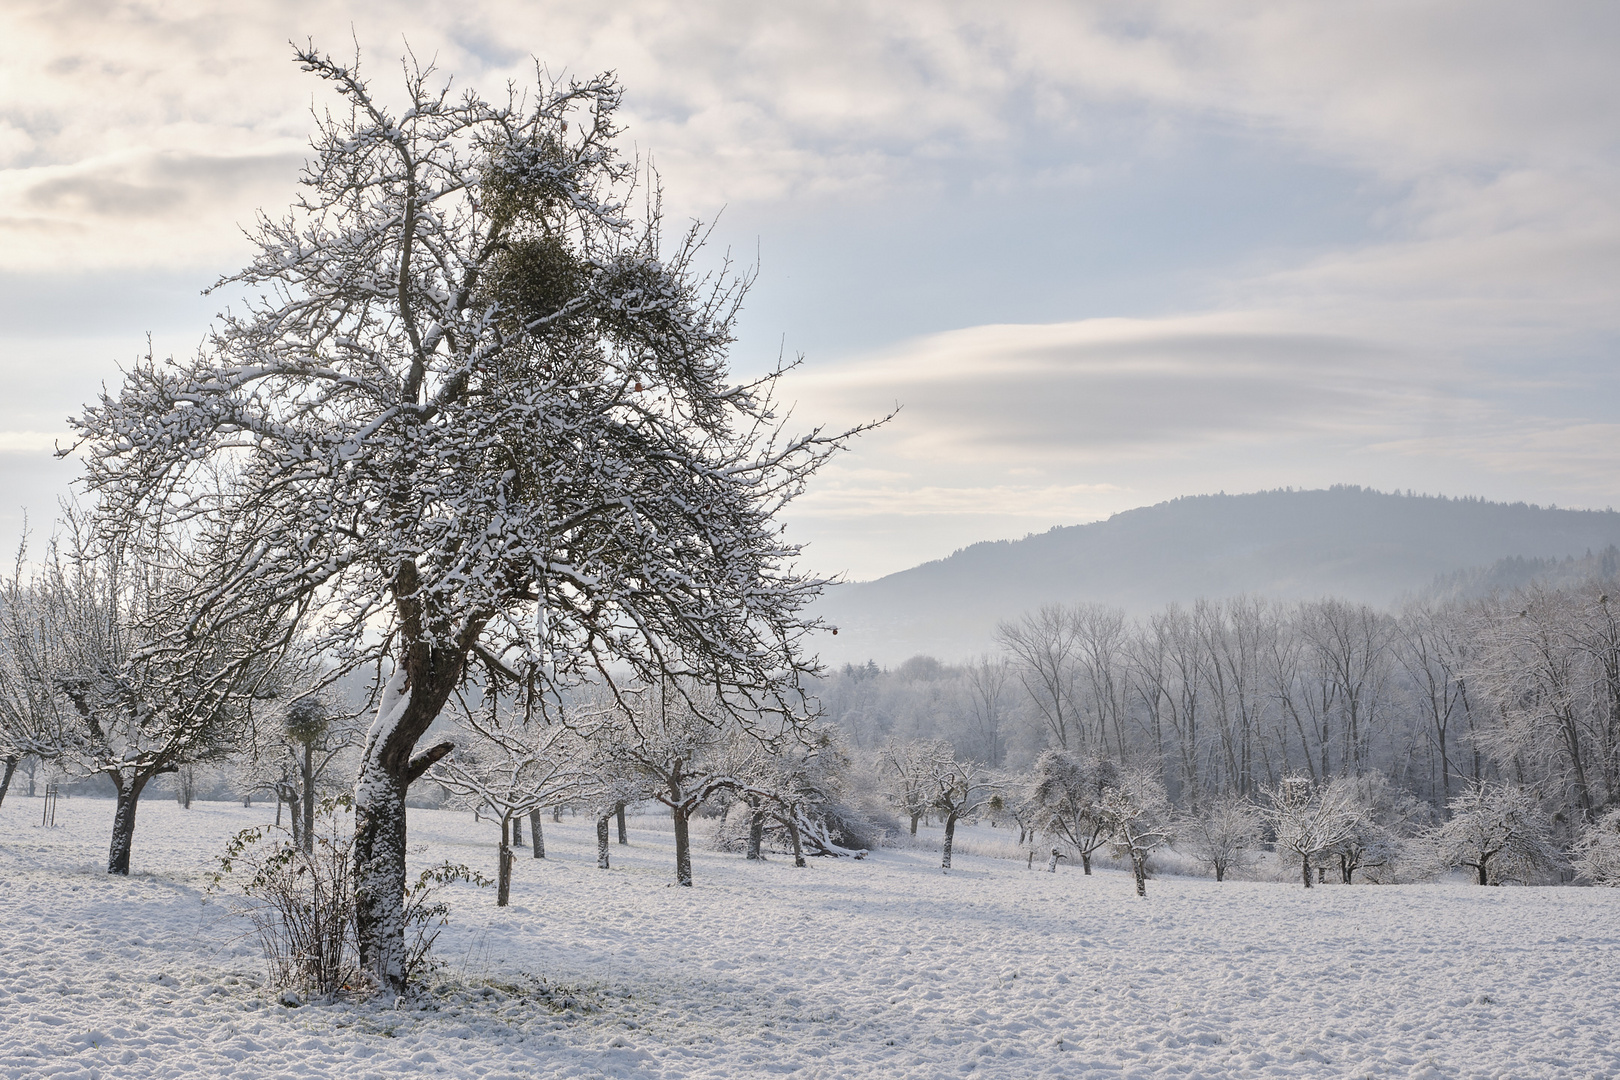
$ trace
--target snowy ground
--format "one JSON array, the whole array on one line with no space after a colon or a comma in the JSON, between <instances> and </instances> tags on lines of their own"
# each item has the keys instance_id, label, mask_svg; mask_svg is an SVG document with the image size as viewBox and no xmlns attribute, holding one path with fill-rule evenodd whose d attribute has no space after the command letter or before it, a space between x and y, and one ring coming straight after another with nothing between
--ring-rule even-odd
<instances>
[{"instance_id":1,"label":"snowy ground","mask_svg":"<svg viewBox=\"0 0 1620 1080\"><path fill-rule=\"evenodd\" d=\"M258 948L219 904L202 902L203 871L229 834L270 812L205 802L186 812L170 801L142 802L131 878L103 873L111 802L79 798L62 803L56 830L39 828L40 801L11 795L0 810L0 1077L538 1077L894 1077L1379 1076L1466 1077L1620 1076L1620 890L1486 889L1464 885L1320 887L1166 877L1152 881L1147 901L1135 899L1127 874L1026 871L1022 862L965 855L948 878L928 852L881 852L864 861L748 864L739 857L699 852L694 889L672 888L667 832L633 818L631 847L613 846L614 870L599 872L583 821L549 825L547 861L519 860L511 908L496 909L491 892L463 889L441 943L440 991L427 1004L400 1008L282 1006L260 987ZM489 865L493 828L456 812L412 811L412 838L424 857Z\"/></svg>"}]
</instances>

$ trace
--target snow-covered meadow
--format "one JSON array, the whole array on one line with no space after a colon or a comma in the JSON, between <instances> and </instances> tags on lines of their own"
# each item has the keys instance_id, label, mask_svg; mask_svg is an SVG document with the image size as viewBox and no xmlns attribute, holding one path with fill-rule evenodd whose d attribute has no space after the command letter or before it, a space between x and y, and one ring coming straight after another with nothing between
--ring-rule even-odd
<instances>
[{"instance_id":1,"label":"snow-covered meadow","mask_svg":"<svg viewBox=\"0 0 1620 1080\"><path fill-rule=\"evenodd\" d=\"M1620 890L1485 888L1457 883L1353 887L1158 877L1139 901L1128 872L1028 871L1022 861L988 857L1000 834L968 829L949 877L928 851L880 851L865 860L751 863L698 846L695 889L673 887L669 835L661 820L631 818L631 846L612 846L613 870L594 868L594 836L584 819L547 825L547 860L519 859L510 908L496 909L492 891L458 886L428 995L392 1011L353 1005L286 1007L262 987L258 945L217 900L204 902L205 875L229 834L274 813L263 807L143 800L130 878L104 873L111 801L64 800L54 829L40 828L41 801L12 795L0 809L0 1078L274 1077L848 1077L1419 1076L1448 1077L1620 1076ZM413 858L464 861L490 872L494 827L463 812L411 811Z\"/></svg>"}]
</instances>

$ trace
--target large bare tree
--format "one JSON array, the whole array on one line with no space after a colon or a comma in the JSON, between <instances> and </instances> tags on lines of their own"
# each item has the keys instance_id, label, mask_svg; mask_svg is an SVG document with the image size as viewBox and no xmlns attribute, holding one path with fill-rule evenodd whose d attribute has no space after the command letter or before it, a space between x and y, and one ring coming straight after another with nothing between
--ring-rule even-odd
<instances>
[{"instance_id":1,"label":"large bare tree","mask_svg":"<svg viewBox=\"0 0 1620 1080\"><path fill-rule=\"evenodd\" d=\"M302 195L285 217L263 217L251 234L259 252L244 270L220 283L255 295L243 310L221 316L207 345L191 360L141 363L76 421L90 481L107 522L138 522L159 514L231 519L242 541L195 598L199 611L215 608L249 585L308 603L307 633L343 666L384 659L392 668L366 739L356 789L355 871L362 964L384 992L402 990L406 788L452 748L416 746L474 662L530 686L618 672L709 687L716 707L768 724L795 726L806 713L800 678L815 667L800 649L814 623L801 613L823 583L801 572L775 518L844 435L784 435L770 396L774 375L740 383L727 376L726 353L745 279L697 271L702 233L664 242L654 184L634 210L641 172L615 152L620 89L611 75L538 85L490 102L407 59L403 94L392 104L358 70L310 47L295 49L296 61L336 93L337 109L319 113ZM209 470L228 482L199 484Z\"/></svg>"}]
</instances>

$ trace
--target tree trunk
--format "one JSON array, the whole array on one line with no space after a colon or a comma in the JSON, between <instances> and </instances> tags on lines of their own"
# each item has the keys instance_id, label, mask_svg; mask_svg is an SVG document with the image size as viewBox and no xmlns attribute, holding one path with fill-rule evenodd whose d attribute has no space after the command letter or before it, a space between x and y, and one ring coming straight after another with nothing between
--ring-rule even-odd
<instances>
[{"instance_id":1,"label":"tree trunk","mask_svg":"<svg viewBox=\"0 0 1620 1080\"><path fill-rule=\"evenodd\" d=\"M795 868L803 868L807 866L803 850L800 832L796 821L790 813L781 819L789 832L794 859Z\"/></svg>"},{"instance_id":2,"label":"tree trunk","mask_svg":"<svg viewBox=\"0 0 1620 1080\"><path fill-rule=\"evenodd\" d=\"M316 804L314 750L312 743L304 743L303 777L302 806L303 824L302 849L307 854L313 854Z\"/></svg>"},{"instance_id":3,"label":"tree trunk","mask_svg":"<svg viewBox=\"0 0 1620 1080\"><path fill-rule=\"evenodd\" d=\"M562 804L557 804L552 809L552 819L553 823L561 823L562 819Z\"/></svg>"},{"instance_id":4,"label":"tree trunk","mask_svg":"<svg viewBox=\"0 0 1620 1080\"><path fill-rule=\"evenodd\" d=\"M406 795L409 784L454 748L446 742L412 758L416 741L426 732L459 680L462 666L460 658L432 652L428 646L416 642L406 647L404 659L381 694L377 717L369 731L355 788L355 837L352 854L356 905L356 929L362 969L384 995L397 995L405 990L404 896L406 880ZM414 591L414 569L403 569L395 590L407 596Z\"/></svg>"},{"instance_id":5,"label":"tree trunk","mask_svg":"<svg viewBox=\"0 0 1620 1080\"><path fill-rule=\"evenodd\" d=\"M16 754L4 758L4 769L3 776L0 776L0 805L3 805L4 799L9 788L20 759Z\"/></svg>"},{"instance_id":6,"label":"tree trunk","mask_svg":"<svg viewBox=\"0 0 1620 1080\"><path fill-rule=\"evenodd\" d=\"M942 871L947 871L951 868L954 837L954 832L957 821L957 816L954 812L947 816L945 824L942 866Z\"/></svg>"},{"instance_id":7,"label":"tree trunk","mask_svg":"<svg viewBox=\"0 0 1620 1080\"><path fill-rule=\"evenodd\" d=\"M1305 888L1308 889L1312 887L1310 860L1308 855L1302 855L1302 880Z\"/></svg>"},{"instance_id":8,"label":"tree trunk","mask_svg":"<svg viewBox=\"0 0 1620 1080\"><path fill-rule=\"evenodd\" d=\"M626 821L626 814L625 803L617 804L615 812L617 828L617 842L621 845L628 845Z\"/></svg>"},{"instance_id":9,"label":"tree trunk","mask_svg":"<svg viewBox=\"0 0 1620 1080\"><path fill-rule=\"evenodd\" d=\"M1091 852L1082 848L1080 852L1083 870L1084 875L1089 876L1092 874Z\"/></svg>"},{"instance_id":10,"label":"tree trunk","mask_svg":"<svg viewBox=\"0 0 1620 1080\"><path fill-rule=\"evenodd\" d=\"M687 814L679 808L672 808L673 817L677 882L680 886L691 887L693 883Z\"/></svg>"},{"instance_id":11,"label":"tree trunk","mask_svg":"<svg viewBox=\"0 0 1620 1080\"><path fill-rule=\"evenodd\" d=\"M150 777L137 775L126 782L119 774L111 774L117 795L109 858L108 874L129 875L137 805L142 790Z\"/></svg>"},{"instance_id":12,"label":"tree trunk","mask_svg":"<svg viewBox=\"0 0 1620 1080\"><path fill-rule=\"evenodd\" d=\"M511 820L510 829L510 845L515 848L522 845L522 815L514 815Z\"/></svg>"},{"instance_id":13,"label":"tree trunk","mask_svg":"<svg viewBox=\"0 0 1620 1080\"><path fill-rule=\"evenodd\" d=\"M515 854L507 842L504 829L498 853L497 907L509 906L511 883Z\"/></svg>"},{"instance_id":14,"label":"tree trunk","mask_svg":"<svg viewBox=\"0 0 1620 1080\"><path fill-rule=\"evenodd\" d=\"M1137 896L1142 898L1146 897L1145 884L1147 878L1146 869L1146 853L1132 850L1131 855Z\"/></svg>"},{"instance_id":15,"label":"tree trunk","mask_svg":"<svg viewBox=\"0 0 1620 1080\"><path fill-rule=\"evenodd\" d=\"M405 987L404 910L406 835L405 784L367 756L356 787L354 862L357 931L363 968L384 993L402 993Z\"/></svg>"},{"instance_id":16,"label":"tree trunk","mask_svg":"<svg viewBox=\"0 0 1620 1080\"><path fill-rule=\"evenodd\" d=\"M747 843L746 856L748 860L757 861L761 859L761 852L765 815L764 811L756 806L751 810L749 835Z\"/></svg>"},{"instance_id":17,"label":"tree trunk","mask_svg":"<svg viewBox=\"0 0 1620 1080\"><path fill-rule=\"evenodd\" d=\"M1214 865L1215 879L1220 884L1224 879L1224 875L1226 868L1225 863L1217 861Z\"/></svg>"},{"instance_id":18,"label":"tree trunk","mask_svg":"<svg viewBox=\"0 0 1620 1080\"><path fill-rule=\"evenodd\" d=\"M537 859L545 859L545 854L543 832L541 822L542 815L539 807L530 811L529 817L532 847L532 858Z\"/></svg>"},{"instance_id":19,"label":"tree trunk","mask_svg":"<svg viewBox=\"0 0 1620 1080\"><path fill-rule=\"evenodd\" d=\"M1477 871L1477 880L1479 885L1483 886L1488 885L1488 859L1475 864Z\"/></svg>"},{"instance_id":20,"label":"tree trunk","mask_svg":"<svg viewBox=\"0 0 1620 1080\"><path fill-rule=\"evenodd\" d=\"M597 866L601 869L609 869L609 815L603 815L597 819Z\"/></svg>"},{"instance_id":21,"label":"tree trunk","mask_svg":"<svg viewBox=\"0 0 1620 1080\"><path fill-rule=\"evenodd\" d=\"M916 838L920 814L912 814L910 817L910 835L914 838Z\"/></svg>"}]
</instances>

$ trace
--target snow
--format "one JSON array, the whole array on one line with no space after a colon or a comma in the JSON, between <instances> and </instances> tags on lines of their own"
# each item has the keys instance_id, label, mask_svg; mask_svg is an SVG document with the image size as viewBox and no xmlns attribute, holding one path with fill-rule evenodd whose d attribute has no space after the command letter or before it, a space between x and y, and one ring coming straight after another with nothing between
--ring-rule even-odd
<instances>
[{"instance_id":1,"label":"snow","mask_svg":"<svg viewBox=\"0 0 1620 1080\"><path fill-rule=\"evenodd\" d=\"M496 909L492 891L458 886L430 998L389 1011L372 1006L285 1006L263 987L256 943L218 902L203 902L204 873L230 833L274 816L270 808L143 799L130 878L103 873L111 800L64 799L55 829L40 828L40 801L11 794L0 813L0 1077L484 1077L1186 1077L1515 1077L1620 1075L1614 1004L1620 1000L1620 890L1493 888L1456 884L1345 887L1158 876L1138 901L1130 873L1063 866L1054 874L981 853L998 850L1000 831L962 829L953 873L941 875L936 851L888 851L796 869L783 857L760 864L694 847L696 888L674 888L667 821L632 817L630 847L612 846L613 871L596 870L593 821L546 822L547 860L518 860L511 908ZM465 861L493 873L495 826L462 812L411 811L412 859Z\"/></svg>"}]
</instances>

